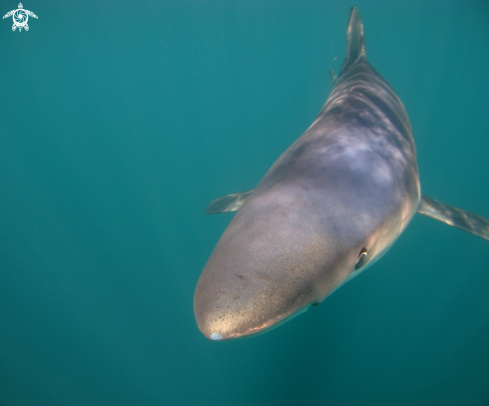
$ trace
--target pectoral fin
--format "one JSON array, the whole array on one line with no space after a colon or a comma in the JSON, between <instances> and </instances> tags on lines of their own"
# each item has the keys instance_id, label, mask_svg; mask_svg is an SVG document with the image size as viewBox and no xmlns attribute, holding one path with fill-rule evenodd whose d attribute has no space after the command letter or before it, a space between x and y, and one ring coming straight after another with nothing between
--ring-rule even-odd
<instances>
[{"instance_id":1,"label":"pectoral fin","mask_svg":"<svg viewBox=\"0 0 489 406\"><path fill-rule=\"evenodd\" d=\"M333 70L329 70L328 72L330 76L331 80L331 83L334 84L335 84L338 79L338 78L334 71Z\"/></svg>"},{"instance_id":2,"label":"pectoral fin","mask_svg":"<svg viewBox=\"0 0 489 406\"><path fill-rule=\"evenodd\" d=\"M205 210L205 214L217 214L227 212L231 212L238 211L245 201L254 190L250 190L248 191L231 194L218 198L212 201Z\"/></svg>"},{"instance_id":3,"label":"pectoral fin","mask_svg":"<svg viewBox=\"0 0 489 406\"><path fill-rule=\"evenodd\" d=\"M449 206L429 197L422 195L417 212L463 230L467 232L487 240L489 240L489 220L481 216L456 208Z\"/></svg>"}]
</instances>

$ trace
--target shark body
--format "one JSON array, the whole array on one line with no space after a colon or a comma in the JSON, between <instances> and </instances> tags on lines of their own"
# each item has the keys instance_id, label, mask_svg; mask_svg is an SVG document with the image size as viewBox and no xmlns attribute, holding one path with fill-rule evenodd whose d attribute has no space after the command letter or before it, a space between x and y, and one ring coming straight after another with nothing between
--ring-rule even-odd
<instances>
[{"instance_id":1,"label":"shark body","mask_svg":"<svg viewBox=\"0 0 489 406\"><path fill-rule=\"evenodd\" d=\"M392 89L367 61L362 21L356 8L351 8L347 35L347 56L333 90L317 118L305 133L281 155L254 190L225 196L212 202L206 213L237 212L212 253L198 281L194 299L194 311L200 331L212 341L250 336L267 331L324 300L334 290L378 260L393 244L417 211L489 240L489 219L453 208L421 195L415 146L409 119L402 103Z\"/></svg>"}]
</instances>

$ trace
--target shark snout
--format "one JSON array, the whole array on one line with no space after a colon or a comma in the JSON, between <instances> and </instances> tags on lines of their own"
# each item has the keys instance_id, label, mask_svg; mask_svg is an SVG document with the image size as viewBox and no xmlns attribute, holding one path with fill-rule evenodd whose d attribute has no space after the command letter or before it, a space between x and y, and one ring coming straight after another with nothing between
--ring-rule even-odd
<instances>
[{"instance_id":1,"label":"shark snout","mask_svg":"<svg viewBox=\"0 0 489 406\"><path fill-rule=\"evenodd\" d=\"M284 188L279 192L274 190L252 195L235 216L218 243L204 268L197 285L194 298L194 310L197 323L202 333L211 340L223 340L254 335L267 331L307 309L311 304L320 302L339 284L347 277L346 269L340 261L342 248L338 249L338 230L332 222L325 221L317 211L315 205L302 205L303 198L296 198L296 191Z\"/></svg>"},{"instance_id":2,"label":"shark snout","mask_svg":"<svg viewBox=\"0 0 489 406\"><path fill-rule=\"evenodd\" d=\"M263 282L257 284L253 279L248 282L246 275L237 275L231 271L226 273L228 277L222 277L219 283L210 285L206 277L201 278L197 287L194 300L194 305L196 320L199 328L204 335L211 340L217 341L244 337L259 334L278 325L304 310L314 299L315 289L311 287L302 288L296 285L292 291L286 292L272 288L275 282L262 277L257 278ZM210 275L214 274L214 270L206 267Z\"/></svg>"},{"instance_id":3,"label":"shark snout","mask_svg":"<svg viewBox=\"0 0 489 406\"><path fill-rule=\"evenodd\" d=\"M272 328L306 310L311 304L320 302L337 282L329 277L324 265L324 246L315 249L311 246L305 250L301 247L288 247L279 239L262 241L258 244L240 245L234 244L232 239L222 238L205 267L198 282L194 298L194 312L199 329L207 338L217 341L259 334Z\"/></svg>"}]
</instances>

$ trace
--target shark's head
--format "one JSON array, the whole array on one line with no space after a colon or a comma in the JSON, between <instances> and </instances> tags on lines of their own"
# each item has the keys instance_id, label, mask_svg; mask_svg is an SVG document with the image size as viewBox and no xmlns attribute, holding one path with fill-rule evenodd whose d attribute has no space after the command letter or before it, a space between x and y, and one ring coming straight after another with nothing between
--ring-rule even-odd
<instances>
[{"instance_id":1,"label":"shark's head","mask_svg":"<svg viewBox=\"0 0 489 406\"><path fill-rule=\"evenodd\" d=\"M194 309L197 322L202 333L211 340L223 340L259 334L274 327L317 304L342 284L369 266L388 249L405 226L400 219L410 218L416 207L387 202L382 189L373 194L368 191L369 186L359 180L357 184L351 184L351 178L337 181L327 189L310 187L302 182L289 184L276 184L271 187L261 184L239 210L221 238L203 270L195 292Z\"/></svg>"}]
</instances>

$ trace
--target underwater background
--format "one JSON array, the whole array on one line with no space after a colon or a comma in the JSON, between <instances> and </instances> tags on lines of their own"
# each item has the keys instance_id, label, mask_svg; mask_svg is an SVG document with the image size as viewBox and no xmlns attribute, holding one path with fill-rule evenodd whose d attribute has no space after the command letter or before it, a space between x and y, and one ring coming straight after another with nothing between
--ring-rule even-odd
<instances>
[{"instance_id":1,"label":"underwater background","mask_svg":"<svg viewBox=\"0 0 489 406\"><path fill-rule=\"evenodd\" d=\"M262 336L220 343L208 341L197 329L193 313L193 294L200 272L233 214L206 216L203 209L216 197L253 188L281 153L311 125L333 87L327 70L339 72L345 56L349 7L356 5L364 22L368 60L395 89L410 116L417 148L422 192L440 201L489 217L489 1L308 1L304 0L154 1L27 1L22 5L40 18L28 20L30 31L12 32L12 17L0 21L0 406L60 405L234 405L482 405L489 405L489 242L418 214L393 247L376 265L338 290L319 306ZM17 1L1 1L1 16L17 8Z\"/></svg>"}]
</instances>

